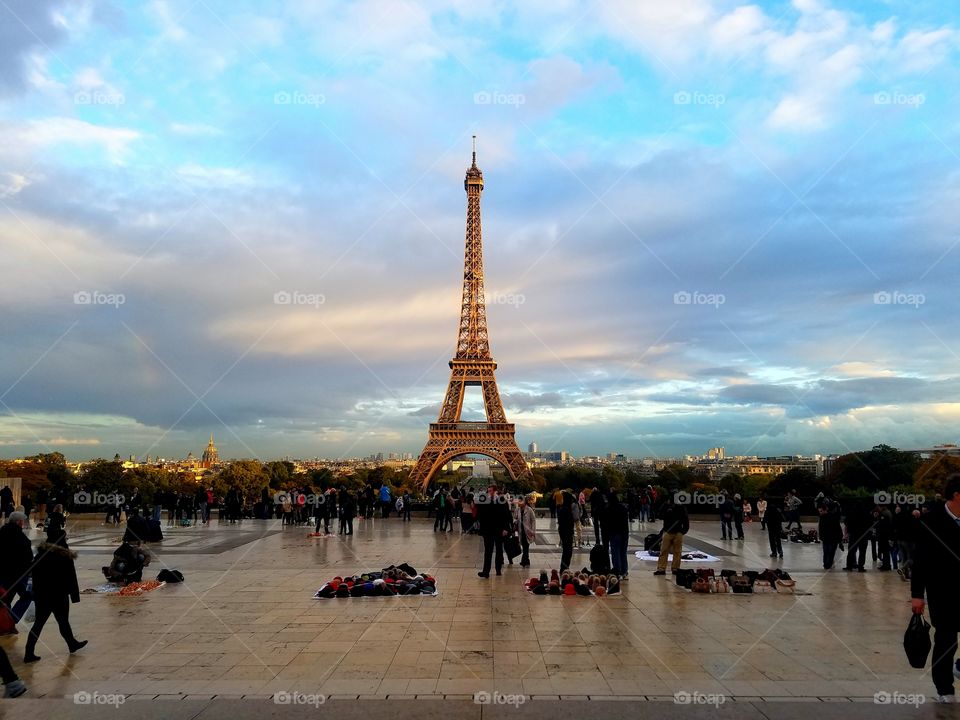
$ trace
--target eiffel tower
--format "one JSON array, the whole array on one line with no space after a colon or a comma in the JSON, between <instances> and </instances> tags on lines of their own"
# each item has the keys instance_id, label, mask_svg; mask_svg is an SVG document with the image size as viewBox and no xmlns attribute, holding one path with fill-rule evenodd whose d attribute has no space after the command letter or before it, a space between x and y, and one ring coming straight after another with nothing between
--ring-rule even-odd
<instances>
[{"instance_id":1,"label":"eiffel tower","mask_svg":"<svg viewBox=\"0 0 960 720\"><path fill-rule=\"evenodd\" d=\"M463 285L459 333L455 357L449 362L451 376L437 423L430 423L427 443L410 476L411 485L419 483L425 489L436 472L447 462L455 457L467 454L481 454L500 462L514 480L530 475L530 471L515 440L515 426L507 421L495 377L496 364L490 353L485 306L480 199L484 184L482 173L476 163L476 139L474 135L472 163L466 172L464 184L467 195L467 214ZM469 386L481 386L486 414L486 422L464 422L461 417L465 389Z\"/></svg>"}]
</instances>

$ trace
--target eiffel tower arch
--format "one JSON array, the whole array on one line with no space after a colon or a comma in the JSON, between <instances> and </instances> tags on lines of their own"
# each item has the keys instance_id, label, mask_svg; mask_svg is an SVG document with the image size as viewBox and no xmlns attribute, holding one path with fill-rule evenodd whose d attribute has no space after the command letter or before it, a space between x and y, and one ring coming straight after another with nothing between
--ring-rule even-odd
<instances>
[{"instance_id":1,"label":"eiffel tower arch","mask_svg":"<svg viewBox=\"0 0 960 720\"><path fill-rule=\"evenodd\" d=\"M444 464L455 457L470 454L484 455L501 463L514 480L529 476L530 471L515 440L515 426L507 421L495 377L496 364L490 352L485 306L480 199L484 184L482 173L476 163L476 151L474 146L471 166L467 170L464 185L467 196L466 234L461 311L457 345L454 357L449 363L451 375L437 422L430 424L427 442L410 476L410 481L425 488ZM471 422L461 420L465 389L471 386L480 386L487 421Z\"/></svg>"}]
</instances>

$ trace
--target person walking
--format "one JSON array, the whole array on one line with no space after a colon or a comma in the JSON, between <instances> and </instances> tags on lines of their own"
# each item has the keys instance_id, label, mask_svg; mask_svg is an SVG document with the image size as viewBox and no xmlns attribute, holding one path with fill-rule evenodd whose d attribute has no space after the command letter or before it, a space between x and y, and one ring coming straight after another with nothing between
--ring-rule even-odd
<instances>
[{"instance_id":1,"label":"person walking","mask_svg":"<svg viewBox=\"0 0 960 720\"><path fill-rule=\"evenodd\" d=\"M782 537L784 516L782 511L775 504L769 506L765 511L766 529L768 536L768 540L771 552L770 553L770 558L783 558Z\"/></svg>"},{"instance_id":2,"label":"person walking","mask_svg":"<svg viewBox=\"0 0 960 720\"><path fill-rule=\"evenodd\" d=\"M606 511L606 499L603 493L595 486L590 495L589 499L591 510L591 516L594 527L596 544L602 545L607 543L606 530L604 526L606 519L605 515Z\"/></svg>"},{"instance_id":3,"label":"person walking","mask_svg":"<svg viewBox=\"0 0 960 720\"><path fill-rule=\"evenodd\" d=\"M520 563L521 567L530 567L529 550L530 544L534 542L536 536L535 513L531 506L531 498L528 496L520 498L516 511L515 520L522 551Z\"/></svg>"},{"instance_id":4,"label":"person walking","mask_svg":"<svg viewBox=\"0 0 960 720\"><path fill-rule=\"evenodd\" d=\"M512 520L506 497L499 494L496 485L491 485L485 494L480 493L474 498L477 509L477 518L483 539L484 553L483 569L477 575L482 578L489 578L492 564L495 568L497 576L502 574L503 558L503 540L509 533Z\"/></svg>"},{"instance_id":5,"label":"person walking","mask_svg":"<svg viewBox=\"0 0 960 720\"><path fill-rule=\"evenodd\" d=\"M844 521L848 551L846 562L844 569L848 571L856 570L860 572L865 572L865 562L867 547L872 530L872 517L863 507L860 503L855 500L850 504Z\"/></svg>"},{"instance_id":6,"label":"person walking","mask_svg":"<svg viewBox=\"0 0 960 720\"><path fill-rule=\"evenodd\" d=\"M58 503L48 515L48 522L46 523L47 543L57 543L61 537L65 537L65 530L66 518L63 511L63 505Z\"/></svg>"},{"instance_id":7,"label":"person walking","mask_svg":"<svg viewBox=\"0 0 960 720\"><path fill-rule=\"evenodd\" d=\"M733 518L738 540L744 540L743 524L744 520L744 503L740 494L735 494L733 501Z\"/></svg>"},{"instance_id":8,"label":"person walking","mask_svg":"<svg viewBox=\"0 0 960 720\"><path fill-rule=\"evenodd\" d=\"M87 645L87 641L79 641L75 637L69 621L69 612L70 604L79 602L80 597L75 565L76 553L67 548L65 535L55 543L45 542L39 546L32 566L33 588L36 610L36 617L26 643L24 663L33 663L41 659L35 652L38 639L46 622L52 614L57 621L60 633L67 644L70 654L74 653Z\"/></svg>"},{"instance_id":9,"label":"person walking","mask_svg":"<svg viewBox=\"0 0 960 720\"><path fill-rule=\"evenodd\" d=\"M833 502L825 502L818 509L819 517L818 532L821 543L823 558L823 568L827 570L832 569L837 551L843 539L843 531L839 514Z\"/></svg>"},{"instance_id":10,"label":"person walking","mask_svg":"<svg viewBox=\"0 0 960 720\"><path fill-rule=\"evenodd\" d=\"M954 473L947 479L943 494L944 503L935 505L921 520L922 526L917 535L911 582L912 611L920 615L929 604L930 620L935 629L932 656L932 678L941 702L955 702L954 675L954 662L960 630L960 614L956 611L960 604L960 584L956 581L960 576L960 473Z\"/></svg>"},{"instance_id":11,"label":"person walking","mask_svg":"<svg viewBox=\"0 0 960 720\"><path fill-rule=\"evenodd\" d=\"M579 548L583 546L582 533L582 508L575 498L574 501L571 505L571 513L574 525L574 543L575 547Z\"/></svg>"},{"instance_id":12,"label":"person walking","mask_svg":"<svg viewBox=\"0 0 960 720\"><path fill-rule=\"evenodd\" d=\"M14 670L10 662L8 655L4 649L0 646L0 676L4 685L4 698L16 698L21 696L27 691L27 687Z\"/></svg>"},{"instance_id":13,"label":"person walking","mask_svg":"<svg viewBox=\"0 0 960 720\"><path fill-rule=\"evenodd\" d=\"M761 531L766 529L765 519L766 511L767 513L768 502L762 494L757 501L757 507L758 517L760 521L761 525Z\"/></svg>"},{"instance_id":14,"label":"person walking","mask_svg":"<svg viewBox=\"0 0 960 720\"><path fill-rule=\"evenodd\" d=\"M689 530L689 518L685 508L676 503L673 495L667 494L663 507L659 513L663 522L663 527L661 537L661 548L657 566L654 575L665 575L668 558L672 555L671 568L674 573L680 569L682 557L683 539Z\"/></svg>"},{"instance_id":15,"label":"person walking","mask_svg":"<svg viewBox=\"0 0 960 720\"><path fill-rule=\"evenodd\" d=\"M0 530L0 586L4 591L0 600L10 613L15 623L20 621L33 599L32 594L28 588L28 579L33 559L33 553L31 541L23 531L28 522L24 513L16 512L11 513L7 521ZM19 597L17 603L12 602L15 596ZM16 634L17 630L14 626L11 634Z\"/></svg>"},{"instance_id":16,"label":"person walking","mask_svg":"<svg viewBox=\"0 0 960 720\"><path fill-rule=\"evenodd\" d=\"M402 498L402 505L403 521L412 521L411 513L412 511L412 499L408 491L404 491Z\"/></svg>"},{"instance_id":17,"label":"person walking","mask_svg":"<svg viewBox=\"0 0 960 720\"><path fill-rule=\"evenodd\" d=\"M723 496L723 501L719 507L719 515L721 524L722 540L733 539L733 529L732 525L734 517L734 507L733 503L728 496Z\"/></svg>"},{"instance_id":18,"label":"person walking","mask_svg":"<svg viewBox=\"0 0 960 720\"><path fill-rule=\"evenodd\" d=\"M353 535L353 521L356 511L356 501L352 494L347 491L345 487L341 487L340 493L338 498L340 522L340 534L349 535Z\"/></svg>"},{"instance_id":19,"label":"person walking","mask_svg":"<svg viewBox=\"0 0 960 720\"><path fill-rule=\"evenodd\" d=\"M629 536L629 507L621 502L616 492L611 490L608 496L607 509L607 518L612 571L623 581L628 577L627 550Z\"/></svg>"},{"instance_id":20,"label":"person walking","mask_svg":"<svg viewBox=\"0 0 960 720\"><path fill-rule=\"evenodd\" d=\"M802 532L802 527L800 517L800 508L802 504L802 500L797 495L795 490L789 490L784 502L785 515L787 520L786 531L790 530L795 521L798 531Z\"/></svg>"}]
</instances>

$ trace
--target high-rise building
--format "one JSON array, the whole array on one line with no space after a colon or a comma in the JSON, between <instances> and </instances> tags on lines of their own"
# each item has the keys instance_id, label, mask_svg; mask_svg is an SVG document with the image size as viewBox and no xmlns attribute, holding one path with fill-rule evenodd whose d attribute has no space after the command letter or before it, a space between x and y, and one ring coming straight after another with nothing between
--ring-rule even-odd
<instances>
[{"instance_id":1,"label":"high-rise building","mask_svg":"<svg viewBox=\"0 0 960 720\"><path fill-rule=\"evenodd\" d=\"M206 468L210 468L219 462L218 451L214 443L213 433L211 433L208 444L202 455L201 462L202 467Z\"/></svg>"},{"instance_id":2,"label":"high-rise building","mask_svg":"<svg viewBox=\"0 0 960 720\"><path fill-rule=\"evenodd\" d=\"M532 453L536 453L539 451L537 442L530 442L528 448L528 452Z\"/></svg>"}]
</instances>

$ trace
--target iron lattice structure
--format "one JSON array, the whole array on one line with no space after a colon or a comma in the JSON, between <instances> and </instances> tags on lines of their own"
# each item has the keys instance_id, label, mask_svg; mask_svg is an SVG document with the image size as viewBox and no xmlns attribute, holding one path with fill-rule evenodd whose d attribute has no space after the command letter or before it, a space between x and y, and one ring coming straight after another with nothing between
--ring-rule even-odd
<instances>
[{"instance_id":1,"label":"iron lattice structure","mask_svg":"<svg viewBox=\"0 0 960 720\"><path fill-rule=\"evenodd\" d=\"M410 475L411 484L419 483L425 489L436 472L449 460L465 454L481 454L500 462L514 480L530 475L530 471L515 440L515 426L507 421L495 377L496 364L490 351L485 305L480 199L484 184L482 173L476 164L476 153L474 149L471 166L466 173L464 184L467 195L467 215L463 283L460 323L455 357L449 362L451 373L448 387L437 423L430 423L427 443ZM487 422L464 422L461 418L465 389L470 386L481 386Z\"/></svg>"}]
</instances>

